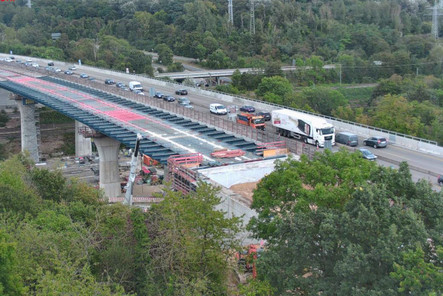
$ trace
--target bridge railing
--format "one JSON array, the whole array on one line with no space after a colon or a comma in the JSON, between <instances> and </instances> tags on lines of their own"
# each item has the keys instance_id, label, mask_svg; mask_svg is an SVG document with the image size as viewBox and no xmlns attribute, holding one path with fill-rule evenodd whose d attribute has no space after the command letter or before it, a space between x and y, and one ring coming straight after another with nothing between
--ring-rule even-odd
<instances>
[{"instance_id":1,"label":"bridge railing","mask_svg":"<svg viewBox=\"0 0 443 296\"><path fill-rule=\"evenodd\" d=\"M294 108L260 100L248 97L229 94L215 90L211 90L201 89L202 92L207 92L216 93L222 96L227 96L243 100L274 107L268 109L282 109L280 108L288 109L304 113L342 123L366 129L384 133L391 136L394 138L397 136L427 144L438 146L438 142L413 136L393 131L358 123L342 119ZM174 81L149 76L144 74L128 73L121 71L106 69L105 68L93 67L108 72L115 73L115 75L119 75L123 74L128 75L132 75L144 78L158 81L163 83L167 82L178 87L182 87L182 85ZM63 76L63 79L69 80L77 77L71 77L66 79L66 75L62 72L56 73L46 70L42 67L39 68L27 67L22 64L19 65L22 67L33 70L53 76ZM101 89L105 89L108 90L108 88L103 88L103 83L95 83L93 87L102 86ZM83 79L78 82L81 84L89 84L90 81L85 81L88 79ZM119 89L119 94L124 96L125 92ZM1 63L8 65L9 63L1 60Z\"/></svg>"}]
</instances>

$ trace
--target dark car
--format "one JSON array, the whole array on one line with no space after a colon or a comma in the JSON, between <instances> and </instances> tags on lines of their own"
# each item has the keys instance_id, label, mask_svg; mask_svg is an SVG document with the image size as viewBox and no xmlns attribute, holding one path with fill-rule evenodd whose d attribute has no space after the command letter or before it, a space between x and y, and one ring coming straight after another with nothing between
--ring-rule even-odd
<instances>
[{"instance_id":1,"label":"dark car","mask_svg":"<svg viewBox=\"0 0 443 296\"><path fill-rule=\"evenodd\" d=\"M270 121L271 119L271 114L268 112L261 112L257 113L258 116L262 116L265 121Z\"/></svg>"},{"instance_id":2,"label":"dark car","mask_svg":"<svg viewBox=\"0 0 443 296\"><path fill-rule=\"evenodd\" d=\"M54 66L54 62L48 62L48 64L46 65L50 66Z\"/></svg>"},{"instance_id":3,"label":"dark car","mask_svg":"<svg viewBox=\"0 0 443 296\"><path fill-rule=\"evenodd\" d=\"M255 108L252 106L243 106L238 109L242 112L254 113L255 112Z\"/></svg>"},{"instance_id":4,"label":"dark car","mask_svg":"<svg viewBox=\"0 0 443 296\"><path fill-rule=\"evenodd\" d=\"M68 70L64 71L64 73L68 75L72 75L74 73L72 71Z\"/></svg>"},{"instance_id":5,"label":"dark car","mask_svg":"<svg viewBox=\"0 0 443 296\"><path fill-rule=\"evenodd\" d=\"M122 88L127 86L125 84L121 82L117 82L116 85L117 88Z\"/></svg>"},{"instance_id":6,"label":"dark car","mask_svg":"<svg viewBox=\"0 0 443 296\"><path fill-rule=\"evenodd\" d=\"M354 147L354 146L358 146L358 136L354 134L347 132L340 132L335 135L335 142Z\"/></svg>"},{"instance_id":7,"label":"dark car","mask_svg":"<svg viewBox=\"0 0 443 296\"><path fill-rule=\"evenodd\" d=\"M188 95L188 91L185 89L178 89L180 90L176 90L175 93L175 94L180 95Z\"/></svg>"},{"instance_id":8,"label":"dark car","mask_svg":"<svg viewBox=\"0 0 443 296\"><path fill-rule=\"evenodd\" d=\"M176 99L172 96L165 96L163 99L166 101L170 102L174 102L175 100Z\"/></svg>"},{"instance_id":9,"label":"dark car","mask_svg":"<svg viewBox=\"0 0 443 296\"><path fill-rule=\"evenodd\" d=\"M84 73L82 73L81 75L80 73L80 78L85 78L83 79L89 78L89 75L88 75Z\"/></svg>"},{"instance_id":10,"label":"dark car","mask_svg":"<svg viewBox=\"0 0 443 296\"><path fill-rule=\"evenodd\" d=\"M155 98L160 98L160 99L164 97L164 94L160 92L156 92L154 95Z\"/></svg>"},{"instance_id":11,"label":"dark car","mask_svg":"<svg viewBox=\"0 0 443 296\"><path fill-rule=\"evenodd\" d=\"M376 148L382 148L387 147L387 140L385 137L381 137L377 136L375 137L371 137L363 141L364 145L369 146Z\"/></svg>"},{"instance_id":12,"label":"dark car","mask_svg":"<svg viewBox=\"0 0 443 296\"><path fill-rule=\"evenodd\" d=\"M111 79L106 79L105 82L105 84L110 85L116 84L115 83L115 81Z\"/></svg>"},{"instance_id":13,"label":"dark car","mask_svg":"<svg viewBox=\"0 0 443 296\"><path fill-rule=\"evenodd\" d=\"M372 152L365 148L360 148L358 149L361 153L363 158L364 158L371 161L375 161L377 159L377 155L376 157Z\"/></svg>"},{"instance_id":14,"label":"dark car","mask_svg":"<svg viewBox=\"0 0 443 296\"><path fill-rule=\"evenodd\" d=\"M439 186L442 186L443 184L443 175L440 175L437 180Z\"/></svg>"},{"instance_id":15,"label":"dark car","mask_svg":"<svg viewBox=\"0 0 443 296\"><path fill-rule=\"evenodd\" d=\"M138 89L134 89L133 92L136 94L141 95L145 95L143 91Z\"/></svg>"}]
</instances>

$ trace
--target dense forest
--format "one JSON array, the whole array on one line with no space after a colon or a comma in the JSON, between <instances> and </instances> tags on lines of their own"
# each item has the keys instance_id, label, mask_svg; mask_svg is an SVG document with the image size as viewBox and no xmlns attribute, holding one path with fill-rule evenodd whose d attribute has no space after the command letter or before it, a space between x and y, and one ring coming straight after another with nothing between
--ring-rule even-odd
<instances>
[{"instance_id":1,"label":"dense forest","mask_svg":"<svg viewBox=\"0 0 443 296\"><path fill-rule=\"evenodd\" d=\"M18 0L0 5L0 51L41 57L58 60L79 61L91 65L122 70L128 68L137 73L153 74L152 57L145 52L158 52L157 60L171 71L182 70L182 64L173 61L173 54L196 58L201 66L209 68L233 68L248 67L264 70L264 74L239 73L233 77L233 85L218 86L220 91L251 96L258 99L341 118L435 141L443 146L443 48L432 32L431 4L426 1L391 0L375 1L347 0L323 1L254 1L254 19L251 18L251 0L233 0L233 23L228 22L228 1L144 0L122 1L97 0L85 1L33 0L31 9L25 6L26 0ZM354 83L380 83L364 100L359 99L361 94L351 93L339 86ZM280 70L282 65L296 65L298 70L284 73ZM52 40L51 33L61 33L60 39Z\"/></svg>"},{"instance_id":2,"label":"dense forest","mask_svg":"<svg viewBox=\"0 0 443 296\"><path fill-rule=\"evenodd\" d=\"M220 203L218 189L201 182L196 192L186 196L168 189L163 193L164 200L146 211L117 204L107 204L101 192L73 179L65 179L60 172L34 167L26 156L17 155L0 163L0 294L9 296L26 295L260 295L440 295L443 291L443 250L442 246L443 220L443 192L436 193L425 180L413 184L406 162L397 170L382 167L344 150L336 153L317 154L312 160L302 157L301 161L289 160L279 162L275 171L261 181L254 193L253 207L259 215L248 226L256 238L266 239L265 249L256 260L258 277L241 285L236 275L245 268L237 264L234 253L242 249L238 234L243 228L239 217L226 217L222 211L213 209Z\"/></svg>"}]
</instances>

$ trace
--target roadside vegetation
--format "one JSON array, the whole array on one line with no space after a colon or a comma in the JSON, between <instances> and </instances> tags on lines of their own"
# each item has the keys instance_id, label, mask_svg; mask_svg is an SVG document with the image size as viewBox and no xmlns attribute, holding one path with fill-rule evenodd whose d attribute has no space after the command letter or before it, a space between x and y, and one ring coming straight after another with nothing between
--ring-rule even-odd
<instances>
[{"instance_id":1,"label":"roadside vegetation","mask_svg":"<svg viewBox=\"0 0 443 296\"><path fill-rule=\"evenodd\" d=\"M20 154L0 163L0 290L2 295L48 295L73 293L79 295L267 295L319 294L350 295L354 293L365 295L440 295L442 291L442 220L443 194L433 191L426 180L413 184L407 165L403 163L398 170L380 167L342 149L342 152L318 154L312 159L279 161L275 171L262 179L254 193L253 207L259 215L248 225L255 237L266 240L265 250L256 261L258 278L240 286L235 279L236 263L234 253L241 248L237 235L242 229L239 217L226 218L222 211L214 209L220 202L217 188L201 182L196 192L187 196L165 189L163 202L153 206L146 212L119 204L107 205L101 192L75 180L64 178L61 172L32 167L31 161Z\"/></svg>"}]
</instances>

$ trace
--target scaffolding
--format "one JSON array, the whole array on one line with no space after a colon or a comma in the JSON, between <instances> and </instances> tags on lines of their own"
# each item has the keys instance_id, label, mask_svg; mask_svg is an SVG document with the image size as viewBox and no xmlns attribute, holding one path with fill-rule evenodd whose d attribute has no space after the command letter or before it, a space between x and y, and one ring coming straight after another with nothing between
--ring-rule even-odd
<instances>
[{"instance_id":1,"label":"scaffolding","mask_svg":"<svg viewBox=\"0 0 443 296\"><path fill-rule=\"evenodd\" d=\"M175 155L169 157L167 163L167 171L166 180L171 183L172 188L183 193L183 194L187 194L192 191L195 191L197 186L198 174L193 168L199 167L203 160L203 155L200 153L193 153L189 154Z\"/></svg>"}]
</instances>

